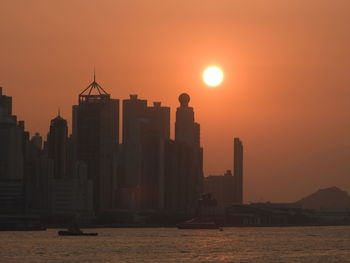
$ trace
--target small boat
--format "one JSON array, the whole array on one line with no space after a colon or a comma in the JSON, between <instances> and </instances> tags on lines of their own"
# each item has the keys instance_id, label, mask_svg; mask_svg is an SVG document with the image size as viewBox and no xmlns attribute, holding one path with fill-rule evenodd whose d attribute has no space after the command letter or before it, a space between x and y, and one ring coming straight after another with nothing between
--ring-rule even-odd
<instances>
[{"instance_id":1,"label":"small boat","mask_svg":"<svg viewBox=\"0 0 350 263\"><path fill-rule=\"evenodd\" d=\"M86 233L80 232L64 231L58 231L58 235L61 236L98 236L98 233Z\"/></svg>"},{"instance_id":2,"label":"small boat","mask_svg":"<svg viewBox=\"0 0 350 263\"><path fill-rule=\"evenodd\" d=\"M180 224L178 224L177 227L179 229L223 229L213 221L201 221L197 219L193 219Z\"/></svg>"}]
</instances>

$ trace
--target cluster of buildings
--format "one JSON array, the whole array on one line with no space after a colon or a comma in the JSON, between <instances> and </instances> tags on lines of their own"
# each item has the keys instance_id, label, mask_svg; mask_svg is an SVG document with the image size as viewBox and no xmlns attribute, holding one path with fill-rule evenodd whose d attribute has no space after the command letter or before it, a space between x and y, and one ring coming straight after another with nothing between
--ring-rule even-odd
<instances>
[{"instance_id":1,"label":"cluster of buildings","mask_svg":"<svg viewBox=\"0 0 350 263\"><path fill-rule=\"evenodd\" d=\"M234 204L237 205L243 205L243 146L242 141L238 138L234 138L234 145L233 166L234 176L231 171L232 170L228 170L222 175L210 175L204 178L204 193L210 193L212 197L217 201L217 207L222 208L226 208Z\"/></svg>"},{"instance_id":2,"label":"cluster of buildings","mask_svg":"<svg viewBox=\"0 0 350 263\"><path fill-rule=\"evenodd\" d=\"M46 217L49 222L64 222L70 217L88 222L101 215L117 215L127 211L132 212L139 211L148 212L161 211L171 214L181 213L190 215L196 213L199 199L205 191L210 192L214 198L218 199L220 205L242 204L243 168L243 146L239 139L234 139L234 176L229 170L224 176L211 176L203 178L203 149L200 142L200 125L195 122L194 109L189 106L190 96L184 93L179 96L180 104L176 111L175 138L170 139L170 108L162 106L161 102L156 102L150 107L145 99L139 99L137 95L130 95L129 99L122 100L121 108L119 99L114 99L96 82L95 77L93 81L78 97L78 104L72 107L72 134L68 135L68 123L60 114L51 121L47 138L43 139L38 133L31 137L25 129L24 121L18 121L12 110L12 98L4 95L0 87L0 215L37 215Z\"/></svg>"}]
</instances>

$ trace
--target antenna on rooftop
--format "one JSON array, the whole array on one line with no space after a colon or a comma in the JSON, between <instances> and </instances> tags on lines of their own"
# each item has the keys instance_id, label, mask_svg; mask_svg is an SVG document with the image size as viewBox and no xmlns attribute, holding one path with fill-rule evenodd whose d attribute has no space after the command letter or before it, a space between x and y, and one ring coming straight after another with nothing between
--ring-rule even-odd
<instances>
[{"instance_id":1,"label":"antenna on rooftop","mask_svg":"<svg viewBox=\"0 0 350 263\"><path fill-rule=\"evenodd\" d=\"M107 93L96 81L96 69L94 66L93 77L93 82L79 94L79 101L99 101L97 100L102 99L104 100L110 98L110 94Z\"/></svg>"}]
</instances>

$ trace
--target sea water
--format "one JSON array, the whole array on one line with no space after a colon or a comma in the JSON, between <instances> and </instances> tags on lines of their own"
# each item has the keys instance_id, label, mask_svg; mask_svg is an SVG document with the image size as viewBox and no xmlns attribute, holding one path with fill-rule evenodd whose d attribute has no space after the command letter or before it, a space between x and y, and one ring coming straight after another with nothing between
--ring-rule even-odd
<instances>
[{"instance_id":1,"label":"sea water","mask_svg":"<svg viewBox=\"0 0 350 263\"><path fill-rule=\"evenodd\" d=\"M224 228L224 231L214 230L179 230L175 228L115 228L87 229L86 232L98 232L99 236L57 236L58 229L50 229L46 231L34 231L22 232L10 231L0 232L0 263L15 262L27 263L54 262L75 262L88 263L111 262L115 263L124 262L244 262L260 263L281 262L287 263L298 262L312 263L317 262L350 262L350 226L343 227L277 227L255 228Z\"/></svg>"}]
</instances>

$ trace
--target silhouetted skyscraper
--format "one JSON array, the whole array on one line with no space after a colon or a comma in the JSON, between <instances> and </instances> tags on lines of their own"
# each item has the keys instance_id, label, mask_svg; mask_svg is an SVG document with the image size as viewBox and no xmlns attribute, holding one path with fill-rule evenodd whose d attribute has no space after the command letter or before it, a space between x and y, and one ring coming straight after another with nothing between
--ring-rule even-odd
<instances>
[{"instance_id":1,"label":"silhouetted skyscraper","mask_svg":"<svg viewBox=\"0 0 350 263\"><path fill-rule=\"evenodd\" d=\"M143 100L139 99L137 95L130 95L130 99L123 100L123 176L121 179L123 186L127 188L134 189L140 183L141 173L141 164L142 160L141 149L141 135L145 125L147 121L146 119L147 115L147 100ZM125 198L132 202L133 202L132 206L137 206L137 200L132 201L132 199L138 199L136 196L134 197L129 196ZM132 195L138 195L133 192Z\"/></svg>"},{"instance_id":2,"label":"silhouetted skyscraper","mask_svg":"<svg viewBox=\"0 0 350 263\"><path fill-rule=\"evenodd\" d=\"M194 160L192 148L183 142L178 142L170 140L165 143L165 176L164 180L165 192L165 209L182 213L187 213L194 205L196 200L197 192L194 186L194 181L195 175L193 166Z\"/></svg>"},{"instance_id":3,"label":"silhouetted skyscraper","mask_svg":"<svg viewBox=\"0 0 350 263\"><path fill-rule=\"evenodd\" d=\"M2 89L0 86L0 214L20 214L25 211L23 179L24 163L24 137L25 139L24 130L24 122L17 122L17 117L12 114L12 97L6 96L2 94Z\"/></svg>"},{"instance_id":4,"label":"silhouetted skyscraper","mask_svg":"<svg viewBox=\"0 0 350 263\"><path fill-rule=\"evenodd\" d=\"M35 133L35 134L33 137L32 135L31 142L34 146L35 144L35 146L38 150L42 150L43 144L42 135L41 137L39 133Z\"/></svg>"},{"instance_id":5,"label":"silhouetted skyscraper","mask_svg":"<svg viewBox=\"0 0 350 263\"><path fill-rule=\"evenodd\" d=\"M175 129L175 142L169 141L166 143L165 152L165 206L167 209L176 210L187 212L193 212L199 198L202 192L203 174L203 150L200 146L200 125L195 122L193 108L188 106L190 99L189 95L184 93L179 96L180 107L177 107Z\"/></svg>"},{"instance_id":6,"label":"silhouetted skyscraper","mask_svg":"<svg viewBox=\"0 0 350 263\"><path fill-rule=\"evenodd\" d=\"M10 180L23 178L23 170L24 132L24 122L17 122L17 117L12 114L12 97L2 95L2 89L0 86L0 179L10 179Z\"/></svg>"},{"instance_id":7,"label":"silhouetted skyscraper","mask_svg":"<svg viewBox=\"0 0 350 263\"><path fill-rule=\"evenodd\" d=\"M2 92L2 87L0 87L0 117L1 115L6 116L8 116L12 115L12 97L3 95Z\"/></svg>"},{"instance_id":8,"label":"silhouetted skyscraper","mask_svg":"<svg viewBox=\"0 0 350 263\"><path fill-rule=\"evenodd\" d=\"M168 107L161 106L161 102L155 102L154 101L153 106L147 108L149 121L150 121L150 129L155 132L159 134L160 138L167 140L170 138L170 108Z\"/></svg>"},{"instance_id":9,"label":"silhouetted skyscraper","mask_svg":"<svg viewBox=\"0 0 350 263\"><path fill-rule=\"evenodd\" d=\"M243 146L242 141L238 138L234 138L234 168L235 186L235 190L236 194L235 203L238 204L243 204Z\"/></svg>"},{"instance_id":10,"label":"silhouetted skyscraper","mask_svg":"<svg viewBox=\"0 0 350 263\"><path fill-rule=\"evenodd\" d=\"M162 208L163 204L164 178L164 141L169 139L170 133L170 107L162 107L160 102L155 102L153 107L147 107L147 100L138 99L136 95L130 95L130 99L123 100L123 175L121 180L124 188L122 191L125 195L120 199L127 200L128 206L137 209L155 209Z\"/></svg>"},{"instance_id":11,"label":"silhouetted skyscraper","mask_svg":"<svg viewBox=\"0 0 350 263\"><path fill-rule=\"evenodd\" d=\"M164 144L166 140L169 140L170 134L170 108L161 106L161 102L155 102L153 107L147 107L147 118L141 138L142 162L142 172L141 191L142 189L141 199L145 201L143 204L144 208L162 209L164 205Z\"/></svg>"},{"instance_id":12,"label":"silhouetted skyscraper","mask_svg":"<svg viewBox=\"0 0 350 263\"><path fill-rule=\"evenodd\" d=\"M94 190L94 206L95 210L110 209L113 205L115 186L115 180L116 166L115 154L117 150L119 141L119 100L111 99L110 94L106 93L104 89L96 82L94 77L94 81L79 95L79 105L73 106L73 130L72 139L76 149L75 156L75 160L86 162L88 173L88 178L93 180Z\"/></svg>"},{"instance_id":13,"label":"silhouetted skyscraper","mask_svg":"<svg viewBox=\"0 0 350 263\"><path fill-rule=\"evenodd\" d=\"M138 99L138 95L134 94L130 95L130 99L123 100L123 143L130 141L136 141L139 135L138 133L139 131L140 122L146 118L147 114L147 100Z\"/></svg>"},{"instance_id":14,"label":"silhouetted skyscraper","mask_svg":"<svg viewBox=\"0 0 350 263\"><path fill-rule=\"evenodd\" d=\"M189 94L184 93L179 96L180 107L178 107L176 112L175 135L175 141L180 142L184 142L191 146L198 143L198 128L194 121L194 113L193 108L188 106L190 99Z\"/></svg>"},{"instance_id":15,"label":"silhouetted skyscraper","mask_svg":"<svg viewBox=\"0 0 350 263\"><path fill-rule=\"evenodd\" d=\"M54 170L54 178L58 179L66 176L67 170L67 148L68 132L67 121L59 115L51 121L50 126L50 130L48 136L47 142L48 152L48 158L53 160Z\"/></svg>"}]
</instances>

